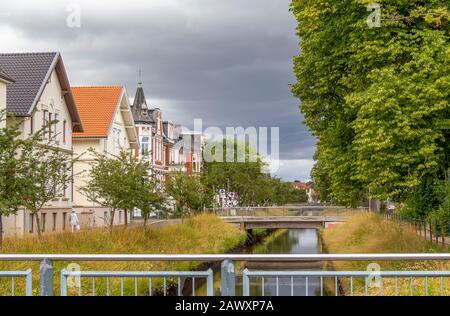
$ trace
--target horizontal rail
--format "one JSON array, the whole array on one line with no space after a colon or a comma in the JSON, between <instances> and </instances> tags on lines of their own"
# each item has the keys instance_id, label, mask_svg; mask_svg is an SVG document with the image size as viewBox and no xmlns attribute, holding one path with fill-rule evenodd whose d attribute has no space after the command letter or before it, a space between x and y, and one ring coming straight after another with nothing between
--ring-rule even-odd
<instances>
[{"instance_id":1,"label":"horizontal rail","mask_svg":"<svg viewBox=\"0 0 450 316\"><path fill-rule=\"evenodd\" d=\"M205 262L209 261L214 262L227 260L263 262L268 261L284 262L301 261L369 261L373 260L382 261L393 261L404 260L408 261L419 260L450 260L450 253L392 253L390 254L295 254L285 255L263 254L258 255L246 254L174 254L170 255L152 254L141 254L137 255L123 254L0 254L0 261L40 261L44 260L59 261L194 261Z\"/></svg>"},{"instance_id":2,"label":"horizontal rail","mask_svg":"<svg viewBox=\"0 0 450 316\"><path fill-rule=\"evenodd\" d=\"M62 270L61 273L64 276L94 277L144 277L160 277L164 276L169 277L206 277L212 273L211 269L207 271L145 271L72 271Z\"/></svg>"},{"instance_id":3,"label":"horizontal rail","mask_svg":"<svg viewBox=\"0 0 450 316\"><path fill-rule=\"evenodd\" d=\"M33 270L29 269L25 271L0 271L0 277L25 277L29 275L32 271Z\"/></svg>"}]
</instances>

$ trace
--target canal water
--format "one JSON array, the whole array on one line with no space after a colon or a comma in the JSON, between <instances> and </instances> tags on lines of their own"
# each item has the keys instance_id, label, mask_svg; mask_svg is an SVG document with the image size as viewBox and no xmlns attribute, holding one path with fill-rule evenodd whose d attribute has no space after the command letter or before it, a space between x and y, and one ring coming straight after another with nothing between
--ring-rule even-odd
<instances>
[{"instance_id":1,"label":"canal water","mask_svg":"<svg viewBox=\"0 0 450 316\"><path fill-rule=\"evenodd\" d=\"M261 243L245 250L243 253L263 254L315 254L321 252L321 248L318 234L316 229L290 229L288 230L277 230L270 235ZM250 295L257 296L263 295L268 296L283 295L287 295L302 296L306 294L306 279L303 277L279 277L278 280L274 277L259 278L253 277L250 280ZM288 270L292 271L313 270L321 270L323 266L319 262L291 262L287 263L275 262L235 262L236 272L236 295L242 295L242 272L246 267L250 270L279 271ZM320 278L308 277L308 294L311 296L316 295L320 295ZM220 295L220 267L214 268L214 288L215 294ZM196 295L205 295L206 291L205 284L199 284L196 288Z\"/></svg>"}]
</instances>

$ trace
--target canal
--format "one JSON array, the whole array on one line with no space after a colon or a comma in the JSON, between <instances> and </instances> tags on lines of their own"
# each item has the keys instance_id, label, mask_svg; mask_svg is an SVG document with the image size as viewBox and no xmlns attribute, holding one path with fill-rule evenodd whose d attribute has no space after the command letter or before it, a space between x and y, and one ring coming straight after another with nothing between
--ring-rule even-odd
<instances>
[{"instance_id":1,"label":"canal","mask_svg":"<svg viewBox=\"0 0 450 316\"><path fill-rule=\"evenodd\" d=\"M242 253L263 254L316 254L321 252L321 246L317 230L313 229L291 229L287 230L277 230L268 236L260 243L243 251ZM277 294L277 286L279 295L291 295L292 285L293 283L293 295L298 296L305 295L306 289L306 282L305 278L287 278L279 277L279 279L266 277L267 278L252 278L250 285L250 295L260 296L264 293L265 296L273 296ZM236 295L242 295L242 272L246 267L250 270L274 270L278 271L287 270L322 270L322 265L318 262L288 262L284 263L272 262L236 262ZM320 279L311 277L308 280L308 291L309 295L320 295ZM214 267L214 290L216 295L220 295L220 266ZM196 288L196 295L205 295L206 291L205 284L199 284ZM185 286L184 295L192 295L189 290L190 286Z\"/></svg>"}]
</instances>

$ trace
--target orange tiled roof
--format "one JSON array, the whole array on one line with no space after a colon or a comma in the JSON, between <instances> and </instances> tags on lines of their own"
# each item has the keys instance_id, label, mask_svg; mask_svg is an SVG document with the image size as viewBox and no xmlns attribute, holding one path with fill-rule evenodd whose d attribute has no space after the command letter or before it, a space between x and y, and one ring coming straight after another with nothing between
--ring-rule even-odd
<instances>
[{"instance_id":1,"label":"orange tiled roof","mask_svg":"<svg viewBox=\"0 0 450 316\"><path fill-rule=\"evenodd\" d=\"M98 138L107 137L108 131L121 95L124 88L121 86L93 86L91 87L72 87L72 90L75 101L83 126L85 132L79 133L73 133L73 138Z\"/></svg>"}]
</instances>

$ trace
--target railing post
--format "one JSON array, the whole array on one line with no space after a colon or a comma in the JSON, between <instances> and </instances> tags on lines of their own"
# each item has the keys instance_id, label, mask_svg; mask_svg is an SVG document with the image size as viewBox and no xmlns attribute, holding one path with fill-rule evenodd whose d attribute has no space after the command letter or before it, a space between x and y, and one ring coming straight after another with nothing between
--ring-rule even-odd
<instances>
[{"instance_id":1,"label":"railing post","mask_svg":"<svg viewBox=\"0 0 450 316\"><path fill-rule=\"evenodd\" d=\"M32 271L30 268L28 271L27 269L26 282L26 286L25 295L28 296L32 296Z\"/></svg>"},{"instance_id":2,"label":"railing post","mask_svg":"<svg viewBox=\"0 0 450 316\"><path fill-rule=\"evenodd\" d=\"M226 259L221 264L221 295L224 296L235 296L235 269L234 264L232 260Z\"/></svg>"},{"instance_id":3,"label":"railing post","mask_svg":"<svg viewBox=\"0 0 450 316\"><path fill-rule=\"evenodd\" d=\"M214 273L212 269L210 269L208 270L207 283L207 296L214 296L214 286L213 275Z\"/></svg>"},{"instance_id":4,"label":"railing post","mask_svg":"<svg viewBox=\"0 0 450 316\"><path fill-rule=\"evenodd\" d=\"M250 282L248 274L248 269L245 269L243 272L243 296L249 296L250 292ZM264 289L263 290L264 292Z\"/></svg>"},{"instance_id":5,"label":"railing post","mask_svg":"<svg viewBox=\"0 0 450 316\"><path fill-rule=\"evenodd\" d=\"M45 259L41 261L40 266L40 295L43 296L53 296L53 265L52 261L48 259Z\"/></svg>"},{"instance_id":6,"label":"railing post","mask_svg":"<svg viewBox=\"0 0 450 316\"><path fill-rule=\"evenodd\" d=\"M60 279L61 280L60 289L60 296L67 296L67 271L62 269Z\"/></svg>"}]
</instances>

